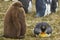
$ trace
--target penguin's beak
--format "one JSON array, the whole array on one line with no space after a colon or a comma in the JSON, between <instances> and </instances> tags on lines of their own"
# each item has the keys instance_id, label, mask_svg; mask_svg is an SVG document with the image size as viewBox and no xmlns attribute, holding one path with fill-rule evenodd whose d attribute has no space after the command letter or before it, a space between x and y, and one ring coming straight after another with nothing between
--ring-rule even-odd
<instances>
[{"instance_id":1,"label":"penguin's beak","mask_svg":"<svg viewBox=\"0 0 60 40\"><path fill-rule=\"evenodd\" d=\"M38 35L41 37L46 37L48 35L44 32L42 32Z\"/></svg>"}]
</instances>

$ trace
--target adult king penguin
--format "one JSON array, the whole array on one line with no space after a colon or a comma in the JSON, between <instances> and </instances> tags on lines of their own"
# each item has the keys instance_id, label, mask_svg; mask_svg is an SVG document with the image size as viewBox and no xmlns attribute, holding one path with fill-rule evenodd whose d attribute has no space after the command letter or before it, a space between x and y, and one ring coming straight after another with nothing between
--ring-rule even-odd
<instances>
[{"instance_id":1,"label":"adult king penguin","mask_svg":"<svg viewBox=\"0 0 60 40\"><path fill-rule=\"evenodd\" d=\"M52 0L51 8L51 12L56 12L56 8L58 7L58 0Z\"/></svg>"},{"instance_id":2,"label":"adult king penguin","mask_svg":"<svg viewBox=\"0 0 60 40\"><path fill-rule=\"evenodd\" d=\"M51 26L47 23L45 22L41 22L43 23L37 23L36 27L34 29L34 34L39 36L42 37L47 37L51 36L52 30Z\"/></svg>"},{"instance_id":3,"label":"adult king penguin","mask_svg":"<svg viewBox=\"0 0 60 40\"><path fill-rule=\"evenodd\" d=\"M36 17L43 17L45 13L46 8L45 1L46 0L36 0Z\"/></svg>"},{"instance_id":4,"label":"adult king penguin","mask_svg":"<svg viewBox=\"0 0 60 40\"><path fill-rule=\"evenodd\" d=\"M23 5L23 7L26 13L32 12L32 0L19 0L17 1L21 1Z\"/></svg>"}]
</instances>

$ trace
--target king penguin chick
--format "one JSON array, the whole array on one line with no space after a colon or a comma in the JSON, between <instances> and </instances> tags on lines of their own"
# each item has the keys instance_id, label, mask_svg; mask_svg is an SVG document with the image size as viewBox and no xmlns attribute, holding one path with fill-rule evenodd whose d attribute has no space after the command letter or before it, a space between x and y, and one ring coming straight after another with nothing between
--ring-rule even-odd
<instances>
[{"instance_id":1,"label":"king penguin chick","mask_svg":"<svg viewBox=\"0 0 60 40\"><path fill-rule=\"evenodd\" d=\"M52 32L52 28L51 27L48 23L44 22L40 22L42 23L37 23L37 24L34 29L34 33L35 35L39 35L41 37L47 37L51 36Z\"/></svg>"}]
</instances>

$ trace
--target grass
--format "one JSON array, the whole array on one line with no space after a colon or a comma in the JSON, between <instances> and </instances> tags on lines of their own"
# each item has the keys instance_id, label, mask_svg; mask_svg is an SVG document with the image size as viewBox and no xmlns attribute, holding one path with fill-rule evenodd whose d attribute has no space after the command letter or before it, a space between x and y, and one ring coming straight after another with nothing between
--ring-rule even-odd
<instances>
[{"instance_id":1,"label":"grass","mask_svg":"<svg viewBox=\"0 0 60 40\"><path fill-rule=\"evenodd\" d=\"M32 13L28 14L26 14L26 23L27 27L26 31L26 35L24 39L20 39L21 40L60 40L60 10L59 10L55 13L53 13L45 17L36 18L34 17L36 12L35 13L35 9L34 5L35 6L33 1L33 7L32 11L33 9ZM46 22L50 24L53 30L52 36L47 38L34 37L33 38L33 33L32 29L35 27L36 23L38 23L39 22ZM9 2L4 2L0 1L0 40L19 40L19 39L15 39L5 38L1 36L5 33L3 32L4 26L4 22L3 19L4 21L4 16L6 16L2 14L5 14L6 11L9 6L12 2L11 1ZM60 9L59 7L58 9ZM60 0L59 1L60 3ZM59 6L60 6L60 5L59 4Z\"/></svg>"}]
</instances>

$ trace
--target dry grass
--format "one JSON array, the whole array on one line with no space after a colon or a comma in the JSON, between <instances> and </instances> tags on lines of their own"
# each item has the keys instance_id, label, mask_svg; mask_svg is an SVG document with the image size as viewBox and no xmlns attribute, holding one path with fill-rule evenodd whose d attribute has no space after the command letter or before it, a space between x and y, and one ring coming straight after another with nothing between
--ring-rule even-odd
<instances>
[{"instance_id":1,"label":"dry grass","mask_svg":"<svg viewBox=\"0 0 60 40\"><path fill-rule=\"evenodd\" d=\"M27 26L26 35L24 39L19 39L22 40L60 40L60 10L59 10L55 13L53 13L45 17L35 18L34 15L35 17L35 13L34 2L33 5L33 10L32 8L33 12L29 14L26 14L26 24ZM52 36L47 38L34 37L33 36L32 30L35 26L37 22L38 23L39 22L46 22L50 24L53 30ZM14 39L6 38L2 37L3 33L3 29L4 27L3 24L4 26L3 22L4 24L3 18L4 20L4 15L3 15L6 11L8 7L12 2L1 2L0 0L0 14L1 12L0 17L0 40L20 40L18 39ZM59 1L60 3L60 0ZM60 9L60 8L59 7L59 9ZM3 13L3 14L2 15L2 13Z\"/></svg>"}]
</instances>

